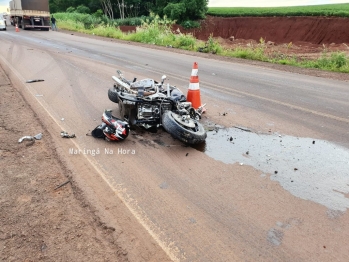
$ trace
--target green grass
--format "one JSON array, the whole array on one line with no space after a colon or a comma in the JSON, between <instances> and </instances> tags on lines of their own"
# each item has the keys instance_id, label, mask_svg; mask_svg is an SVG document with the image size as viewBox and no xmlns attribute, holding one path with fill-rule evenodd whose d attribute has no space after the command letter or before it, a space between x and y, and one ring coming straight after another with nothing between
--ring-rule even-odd
<instances>
[{"instance_id":1,"label":"green grass","mask_svg":"<svg viewBox=\"0 0 349 262\"><path fill-rule=\"evenodd\" d=\"M328 16L349 17L349 4L332 4L328 5L303 6L289 7L256 7L252 8L246 7L210 7L207 14L214 16L232 17L247 16Z\"/></svg>"},{"instance_id":2,"label":"green grass","mask_svg":"<svg viewBox=\"0 0 349 262\"><path fill-rule=\"evenodd\" d=\"M116 21L108 20L99 20L89 15L76 14L74 15L61 13L55 15L57 22L58 28L106 37L155 45L164 46L192 51L196 51L231 57L261 61L278 64L289 65L306 68L313 68L330 71L337 72L349 73L349 57L344 54L339 52L333 53L324 52L319 59L309 60L299 58L281 53L275 53L269 54L265 41L262 37L258 44L230 49L223 48L212 36L205 42L196 39L190 34L175 33L170 29L173 22L165 18L163 19L153 15L150 19L142 20L142 25L137 27L136 32L128 33L123 33L117 25Z\"/></svg>"}]
</instances>

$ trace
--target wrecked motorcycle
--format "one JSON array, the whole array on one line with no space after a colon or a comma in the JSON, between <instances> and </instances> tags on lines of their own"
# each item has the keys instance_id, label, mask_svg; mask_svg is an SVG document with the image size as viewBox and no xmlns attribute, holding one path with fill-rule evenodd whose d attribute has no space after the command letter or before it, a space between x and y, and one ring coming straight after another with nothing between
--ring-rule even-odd
<instances>
[{"instance_id":1,"label":"wrecked motorcycle","mask_svg":"<svg viewBox=\"0 0 349 262\"><path fill-rule=\"evenodd\" d=\"M105 110L102 116L102 124L96 127L91 133L93 137L98 138L103 138L108 141L121 141L125 139L126 139L129 134L130 128L128 122L123 121L113 116L110 111Z\"/></svg>"},{"instance_id":2,"label":"wrecked motorcycle","mask_svg":"<svg viewBox=\"0 0 349 262\"><path fill-rule=\"evenodd\" d=\"M165 130L174 137L187 144L197 144L205 141L207 135L205 129L198 121L201 117L203 106L195 110L190 102L186 101L186 98L180 90L174 86L164 83L166 76L163 76L160 83L152 79L144 79L137 82L135 77L132 82L124 78L122 72L118 70L119 77L111 76L115 82L113 88L109 88L108 95L109 99L113 102L118 103L120 116L129 123L131 127L136 126L143 127L147 129L163 126Z\"/></svg>"}]
</instances>

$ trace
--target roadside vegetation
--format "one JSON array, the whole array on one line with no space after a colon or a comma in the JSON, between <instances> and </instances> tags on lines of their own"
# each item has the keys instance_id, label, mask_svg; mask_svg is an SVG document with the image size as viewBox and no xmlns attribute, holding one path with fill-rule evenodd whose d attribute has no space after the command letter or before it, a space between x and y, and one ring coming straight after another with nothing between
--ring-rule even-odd
<instances>
[{"instance_id":1,"label":"roadside vegetation","mask_svg":"<svg viewBox=\"0 0 349 262\"><path fill-rule=\"evenodd\" d=\"M57 20L58 26L63 29L123 40L139 42L149 44L181 49L198 52L210 53L223 56L233 57L301 67L306 68L313 68L330 71L338 72L349 73L349 57L343 52L329 53L325 48L321 57L317 59L309 59L297 57L286 53L269 52L268 46L263 38L260 39L258 44L250 45L247 47L240 47L232 49L224 48L211 36L206 42L195 39L192 34L184 34L180 32L173 32L171 29L176 20L165 17L161 18L157 15L151 13L150 16L132 17L121 19L112 19L103 14L102 10L98 10L92 14L83 13L70 9L71 12L58 13L54 14ZM344 14L349 13L349 4L340 4L338 5L312 6L312 14L318 12L318 14ZM309 11L308 7L288 7L284 8L267 8L270 12L272 9L279 10L277 15L294 15L299 14L303 10L304 14ZM243 10L250 10L249 15L254 14L257 16L257 11L263 10L259 8L233 8L240 17L248 13ZM123 25L130 25L137 26L136 31L125 33L121 31L119 27ZM229 8L216 9L228 16L228 10L234 10ZM229 16L234 16L234 13L229 11ZM258 16L262 16L262 12L258 12ZM209 13L212 12L213 8L209 8ZM184 21L190 23L195 23L192 21ZM251 12L252 9L255 13Z\"/></svg>"},{"instance_id":2,"label":"roadside vegetation","mask_svg":"<svg viewBox=\"0 0 349 262\"><path fill-rule=\"evenodd\" d=\"M349 4L340 4L309 6L265 8L207 8L207 0L193 0L191 5L185 5L185 0L166 0L157 1L158 6L151 1L145 1L135 0L134 4L131 0L123 0L125 10L119 8L119 12L114 12L112 3L116 0L100 0L103 10L98 8L98 0L89 0L86 7L80 0L73 6L68 6L68 3L50 1L50 6L60 11L54 14L59 28L123 40L132 41L155 45L164 46L198 52L210 53L223 56L233 57L308 68L313 68L330 71L349 73L349 58L344 52L329 53L325 48L320 58L315 59L303 58L287 53L272 52L262 37L258 44L230 49L222 46L211 36L206 42L198 40L191 34L184 34L180 32L173 32L171 29L175 21L185 28L199 27L200 23L196 19L204 18L205 14L216 16L230 17L243 16L326 16L349 17ZM126 33L122 32L119 27L124 25L137 26L135 31ZM191 20L193 10L197 10L195 19ZM148 10L147 16L138 10ZM151 10L159 10L154 13L149 12Z\"/></svg>"},{"instance_id":3,"label":"roadside vegetation","mask_svg":"<svg viewBox=\"0 0 349 262\"><path fill-rule=\"evenodd\" d=\"M323 16L330 17L328 16L345 17L349 17L349 4L332 4L328 5L303 6L291 7L253 7L249 8L245 7L210 7L208 10L207 15L227 17L233 17L252 16L256 17L265 16Z\"/></svg>"}]
</instances>

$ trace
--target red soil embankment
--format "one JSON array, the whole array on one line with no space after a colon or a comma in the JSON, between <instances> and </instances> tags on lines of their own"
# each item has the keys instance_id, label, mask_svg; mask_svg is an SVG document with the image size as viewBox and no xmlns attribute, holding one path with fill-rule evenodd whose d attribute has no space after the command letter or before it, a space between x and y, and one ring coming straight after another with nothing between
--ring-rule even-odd
<instances>
[{"instance_id":1,"label":"red soil embankment","mask_svg":"<svg viewBox=\"0 0 349 262\"><path fill-rule=\"evenodd\" d=\"M348 32L349 24L349 18L329 17L231 17L227 18L207 16L206 20L202 21L201 28L196 29L186 30L183 32L192 32L196 38L206 41L212 32L213 37L220 37L226 39L233 36L236 39L252 39L258 41L262 37L264 40L279 43L285 43L302 41L316 44L345 43L349 43L349 36Z\"/></svg>"},{"instance_id":2,"label":"red soil embankment","mask_svg":"<svg viewBox=\"0 0 349 262\"><path fill-rule=\"evenodd\" d=\"M174 31L179 27L182 33L192 33L198 39L206 41L212 33L214 37L219 37L227 39L233 36L236 39L252 39L258 41L262 38L266 41L271 41L276 43L305 42L316 44L329 44L333 43L338 44L345 43L349 43L349 18L329 17L227 17L229 18L208 16L201 23L201 27L196 29L184 30L181 26L174 26ZM135 30L135 26L122 26L121 31L130 31Z\"/></svg>"}]
</instances>

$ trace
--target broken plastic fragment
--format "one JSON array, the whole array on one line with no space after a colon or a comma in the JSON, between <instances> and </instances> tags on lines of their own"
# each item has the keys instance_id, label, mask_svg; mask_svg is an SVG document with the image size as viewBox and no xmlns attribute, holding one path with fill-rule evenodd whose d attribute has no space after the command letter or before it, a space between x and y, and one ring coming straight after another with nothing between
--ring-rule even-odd
<instances>
[{"instance_id":1,"label":"broken plastic fragment","mask_svg":"<svg viewBox=\"0 0 349 262\"><path fill-rule=\"evenodd\" d=\"M197 109L197 112L200 114L202 114L206 112L206 107L205 109L206 103L202 105Z\"/></svg>"},{"instance_id":2,"label":"broken plastic fragment","mask_svg":"<svg viewBox=\"0 0 349 262\"><path fill-rule=\"evenodd\" d=\"M76 137L75 134L72 134L70 136L67 132L63 131L61 133L61 137L64 138L75 138Z\"/></svg>"},{"instance_id":3,"label":"broken plastic fragment","mask_svg":"<svg viewBox=\"0 0 349 262\"><path fill-rule=\"evenodd\" d=\"M36 135L33 137L37 140L41 140L42 138L42 133L40 133Z\"/></svg>"},{"instance_id":4,"label":"broken plastic fragment","mask_svg":"<svg viewBox=\"0 0 349 262\"><path fill-rule=\"evenodd\" d=\"M36 79L32 80L27 80L26 83L40 82L45 81L42 79Z\"/></svg>"}]
</instances>

